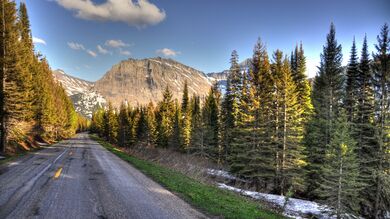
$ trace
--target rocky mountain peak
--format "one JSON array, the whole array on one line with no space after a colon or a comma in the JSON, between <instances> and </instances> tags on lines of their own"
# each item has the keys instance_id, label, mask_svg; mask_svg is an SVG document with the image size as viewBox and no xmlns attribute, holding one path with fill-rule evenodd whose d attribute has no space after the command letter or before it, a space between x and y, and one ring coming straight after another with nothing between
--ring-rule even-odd
<instances>
[{"instance_id":1,"label":"rocky mountain peak","mask_svg":"<svg viewBox=\"0 0 390 219\"><path fill-rule=\"evenodd\" d=\"M193 68L180 63L174 60L157 57L158 58L136 59L130 59L122 61L114 66L99 80L95 84L95 89L115 105L118 106L126 99L131 105L144 105L150 102L156 103L162 99L162 93L167 86L172 90L173 98L181 99L183 89L185 81L187 81L190 95L196 94L202 96L206 95L211 85L211 83L204 73Z\"/></svg>"}]
</instances>

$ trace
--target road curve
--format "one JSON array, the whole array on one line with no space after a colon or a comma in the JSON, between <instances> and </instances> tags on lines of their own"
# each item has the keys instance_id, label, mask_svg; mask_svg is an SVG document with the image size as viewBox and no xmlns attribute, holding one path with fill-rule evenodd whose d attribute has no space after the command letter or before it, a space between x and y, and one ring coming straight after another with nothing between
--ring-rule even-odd
<instances>
[{"instance_id":1,"label":"road curve","mask_svg":"<svg viewBox=\"0 0 390 219\"><path fill-rule=\"evenodd\" d=\"M136 169L109 152L96 142L90 139L87 134L81 133L71 139L63 141L45 149L30 154L0 167L0 218L97 218L154 218L163 219L206 218L206 216L194 209L182 200L153 181L145 176Z\"/></svg>"}]
</instances>

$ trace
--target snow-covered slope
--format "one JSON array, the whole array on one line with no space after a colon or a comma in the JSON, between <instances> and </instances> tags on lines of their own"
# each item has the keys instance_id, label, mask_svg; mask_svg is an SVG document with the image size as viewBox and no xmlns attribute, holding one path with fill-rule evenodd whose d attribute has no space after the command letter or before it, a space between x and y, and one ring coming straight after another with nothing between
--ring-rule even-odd
<instances>
[{"instance_id":1,"label":"snow-covered slope","mask_svg":"<svg viewBox=\"0 0 390 219\"><path fill-rule=\"evenodd\" d=\"M92 89L93 87L93 83L88 81L84 80L71 76L67 74L62 70L55 70L54 72L53 70L53 75L56 81L61 83L64 88L69 96L80 93L83 93Z\"/></svg>"},{"instance_id":2,"label":"snow-covered slope","mask_svg":"<svg viewBox=\"0 0 390 219\"><path fill-rule=\"evenodd\" d=\"M96 91L94 89L94 83L71 76L67 74L62 70L54 70L53 73L54 79L63 86L63 87L72 100L76 111L81 114L89 118L91 118L94 110L100 106L103 106L107 103L104 97Z\"/></svg>"}]
</instances>

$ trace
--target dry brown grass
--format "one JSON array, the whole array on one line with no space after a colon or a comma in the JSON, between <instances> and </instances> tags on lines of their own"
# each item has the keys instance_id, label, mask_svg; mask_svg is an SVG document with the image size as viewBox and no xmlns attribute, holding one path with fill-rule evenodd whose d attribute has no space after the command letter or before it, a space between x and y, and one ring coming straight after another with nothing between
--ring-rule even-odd
<instances>
[{"instance_id":1,"label":"dry brown grass","mask_svg":"<svg viewBox=\"0 0 390 219\"><path fill-rule=\"evenodd\" d=\"M35 123L31 122L19 121L16 122L10 121L8 128L7 145L6 150L6 154L10 156L12 156L40 148L40 146L35 138L36 134L37 136L37 131L33 128L35 127Z\"/></svg>"},{"instance_id":2,"label":"dry brown grass","mask_svg":"<svg viewBox=\"0 0 390 219\"><path fill-rule=\"evenodd\" d=\"M201 157L190 154L185 154L171 149L153 148L141 146L138 146L133 148L127 148L123 149L129 154L142 159L152 161L169 168L177 171L190 177L203 182L212 183L214 180L208 176L206 172L207 168L216 169L221 168L214 162L206 158Z\"/></svg>"}]
</instances>

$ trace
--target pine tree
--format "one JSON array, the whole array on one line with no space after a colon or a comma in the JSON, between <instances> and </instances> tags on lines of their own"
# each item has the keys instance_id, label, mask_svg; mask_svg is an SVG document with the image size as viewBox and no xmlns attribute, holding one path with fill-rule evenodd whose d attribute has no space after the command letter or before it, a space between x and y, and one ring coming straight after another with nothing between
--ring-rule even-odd
<instances>
[{"instance_id":1,"label":"pine tree","mask_svg":"<svg viewBox=\"0 0 390 219\"><path fill-rule=\"evenodd\" d=\"M372 72L370 66L370 62L367 43L367 39L365 36L363 44L360 62L358 67L359 71L357 79L359 88L357 93L358 101L356 118L354 122L355 128L355 138L357 142L358 154L360 162L360 180L368 187L362 191L362 197L370 197L373 192L370 188L373 183L372 180L372 173L376 168L375 161L371 158L375 157L375 153L377 146L377 140L375 136L376 131L373 123L374 117L374 94L372 80ZM363 200L363 205L368 205L367 200Z\"/></svg>"},{"instance_id":2,"label":"pine tree","mask_svg":"<svg viewBox=\"0 0 390 219\"><path fill-rule=\"evenodd\" d=\"M156 124L157 138L156 140L157 146L162 147L168 147L168 140L170 137L172 133L175 109L174 103L172 99L172 94L168 87L166 87L166 88L163 95L163 99L158 105L158 111L156 115Z\"/></svg>"},{"instance_id":3,"label":"pine tree","mask_svg":"<svg viewBox=\"0 0 390 219\"><path fill-rule=\"evenodd\" d=\"M247 156L247 152L250 147L252 132L251 134L252 129L251 125L253 124L253 108L251 103L252 97L250 91L250 85L248 80L249 72L244 72L242 80L242 84L240 94L240 107L238 116L237 121L237 126L233 129L232 134L232 139L230 145L230 150L229 156L226 157L230 167L230 171L236 174L241 176L245 176L244 167L248 164L249 160Z\"/></svg>"},{"instance_id":4,"label":"pine tree","mask_svg":"<svg viewBox=\"0 0 390 219\"><path fill-rule=\"evenodd\" d=\"M298 94L297 100L303 111L303 118L302 122L307 122L308 118L312 112L313 107L310 98L311 92L311 88L308 80L305 74L306 70L306 59L303 48L303 44L301 43L298 49L297 45L293 54L292 52L291 62L290 62L293 80L294 80Z\"/></svg>"},{"instance_id":5,"label":"pine tree","mask_svg":"<svg viewBox=\"0 0 390 219\"><path fill-rule=\"evenodd\" d=\"M387 24L384 24L380 34L377 38L376 52L374 55L374 62L373 66L374 74L375 100L375 113L377 117L375 121L375 125L377 130L376 134L378 143L378 147L375 149L373 162L377 165L374 173L373 174L374 182L370 188L374 188L369 197L371 204L369 207L370 217L377 218L383 218L385 213L390 207L390 151L390 106L389 102L390 76L390 47L389 28Z\"/></svg>"},{"instance_id":6,"label":"pine tree","mask_svg":"<svg viewBox=\"0 0 390 219\"><path fill-rule=\"evenodd\" d=\"M361 187L358 181L359 171L357 153L355 145L355 142L351 136L350 130L345 112L341 112L334 123L334 132L332 132L330 143L326 149L324 161L325 161L321 167L323 173L320 180L319 189L319 195L327 205L333 207L335 215L339 218L344 218L346 213L354 213L358 212L359 204L358 194Z\"/></svg>"},{"instance_id":7,"label":"pine tree","mask_svg":"<svg viewBox=\"0 0 390 219\"><path fill-rule=\"evenodd\" d=\"M348 120L350 122L356 122L357 111L358 97L359 87L358 80L359 68L358 70L359 65L356 47L355 40L354 38L350 54L350 58L347 69L346 87L346 91L345 106L347 114Z\"/></svg>"},{"instance_id":8,"label":"pine tree","mask_svg":"<svg viewBox=\"0 0 390 219\"><path fill-rule=\"evenodd\" d=\"M93 113L91 121L91 126L90 128L92 132L97 133L100 137L104 137L103 128L104 130L104 120L103 122L104 113L105 113L103 108L100 107Z\"/></svg>"},{"instance_id":9,"label":"pine tree","mask_svg":"<svg viewBox=\"0 0 390 219\"><path fill-rule=\"evenodd\" d=\"M143 143L144 144L148 144L150 136L150 129L148 121L148 115L147 108L143 107L141 107L139 111L139 118L136 127L136 134L137 142Z\"/></svg>"},{"instance_id":10,"label":"pine tree","mask_svg":"<svg viewBox=\"0 0 390 219\"><path fill-rule=\"evenodd\" d=\"M189 149L188 151L201 157L206 157L208 156L206 147L205 142L205 131L204 127L205 127L203 118L202 117L202 112L200 104L200 97L198 96L193 96L191 100L191 138L190 142Z\"/></svg>"},{"instance_id":11,"label":"pine tree","mask_svg":"<svg viewBox=\"0 0 390 219\"><path fill-rule=\"evenodd\" d=\"M53 128L53 124L55 123L55 106L53 93L52 89L55 85L50 79L52 74L48 63L46 59L42 58L38 64L37 70L36 81L36 88L40 90L40 95L36 97L35 103L36 113L35 111L37 123L37 127L40 133L46 136L50 136L50 132L51 132Z\"/></svg>"},{"instance_id":12,"label":"pine tree","mask_svg":"<svg viewBox=\"0 0 390 219\"><path fill-rule=\"evenodd\" d=\"M154 106L152 102L150 102L147 107L146 110L145 117L146 115L146 120L148 127L148 131L146 137L147 146L151 147L154 142L155 144L156 138L156 123L155 114L155 110Z\"/></svg>"},{"instance_id":13,"label":"pine tree","mask_svg":"<svg viewBox=\"0 0 390 219\"><path fill-rule=\"evenodd\" d=\"M190 108L190 102L188 90L188 83L186 79L185 81L183 91L183 93L181 105L181 112L184 114L188 112Z\"/></svg>"},{"instance_id":14,"label":"pine tree","mask_svg":"<svg viewBox=\"0 0 390 219\"><path fill-rule=\"evenodd\" d=\"M275 119L273 110L275 98L275 88L267 51L260 39L255 46L254 53L252 60L252 68L250 76L250 93L252 97L251 101L253 109L253 124L251 124L250 149L247 150L246 156L249 162L242 171L246 176L252 180L257 190L261 188L269 189L275 175L275 147L273 139L275 135Z\"/></svg>"},{"instance_id":15,"label":"pine tree","mask_svg":"<svg viewBox=\"0 0 390 219\"><path fill-rule=\"evenodd\" d=\"M277 139L279 140L278 144L278 154L279 154L277 162L279 167L279 173L277 174L280 178L278 188L279 192L284 195L290 190L296 191L298 189L302 191L302 187L303 183L302 178L302 171L304 163L302 140L303 129L302 124L304 109L299 103L299 90L297 90L292 75L289 63L286 57L282 62L279 76L277 85L278 93L277 101L279 102L280 110L278 122L279 120L279 131Z\"/></svg>"},{"instance_id":16,"label":"pine tree","mask_svg":"<svg viewBox=\"0 0 390 219\"><path fill-rule=\"evenodd\" d=\"M22 106L24 119L27 121L31 120L33 116L33 111L32 107L33 101L33 88L32 67L34 55L34 49L28 14L26 4L21 1L19 9L19 14L17 23L19 34L20 41L18 42L18 46L20 58L20 74L22 75L22 79L19 86L20 92L24 93L23 94Z\"/></svg>"},{"instance_id":17,"label":"pine tree","mask_svg":"<svg viewBox=\"0 0 390 219\"><path fill-rule=\"evenodd\" d=\"M343 96L343 78L341 62L342 58L341 47L337 42L335 35L335 28L332 22L330 29L330 31L327 37L327 42L323 49L323 53L321 55L321 61L318 73L314 80L312 96L312 100L314 108L314 114L308 125L305 143L307 148L308 164L307 168L308 172L308 188L307 186L309 197L316 197L316 190L320 182L319 181L323 174L321 167L325 161L325 153L330 143L331 137L334 131L334 123L339 111Z\"/></svg>"},{"instance_id":18,"label":"pine tree","mask_svg":"<svg viewBox=\"0 0 390 219\"><path fill-rule=\"evenodd\" d=\"M130 145L129 137L131 134L131 129L129 117L128 107L123 103L122 103L120 107L118 118L118 139L117 141L119 146L124 147L129 147Z\"/></svg>"},{"instance_id":19,"label":"pine tree","mask_svg":"<svg viewBox=\"0 0 390 219\"><path fill-rule=\"evenodd\" d=\"M191 133L191 111L188 92L188 86L187 81L185 81L181 106L181 111L182 117L180 133L181 141L181 148L182 150L187 151L190 143Z\"/></svg>"},{"instance_id":20,"label":"pine tree","mask_svg":"<svg viewBox=\"0 0 390 219\"><path fill-rule=\"evenodd\" d=\"M230 61L231 65L228 75L227 80L226 93L225 93L222 105L222 115L223 137L222 141L224 146L224 151L230 151L230 144L232 140L232 132L234 129L236 127L239 113L240 97L242 78L241 70L239 64L238 55L236 50L233 50Z\"/></svg>"},{"instance_id":21,"label":"pine tree","mask_svg":"<svg viewBox=\"0 0 390 219\"><path fill-rule=\"evenodd\" d=\"M107 110L106 110L103 118L104 128L104 135L106 138L106 140L114 144L116 144L117 136L118 122L115 110L111 103L109 103L108 106Z\"/></svg>"},{"instance_id":22,"label":"pine tree","mask_svg":"<svg viewBox=\"0 0 390 219\"><path fill-rule=\"evenodd\" d=\"M175 103L174 114L172 128L172 133L169 138L169 147L175 149L175 150L179 150L182 142L181 141L182 138L181 133L182 128L181 119L182 115L180 107L178 102L176 99Z\"/></svg>"},{"instance_id":23,"label":"pine tree","mask_svg":"<svg viewBox=\"0 0 390 219\"><path fill-rule=\"evenodd\" d=\"M206 153L209 157L214 158L218 161L220 160L221 151L219 141L219 132L220 128L219 115L219 92L216 84L210 89L209 93L206 97L205 102L202 113L202 117L204 125L204 144L206 147Z\"/></svg>"}]
</instances>

